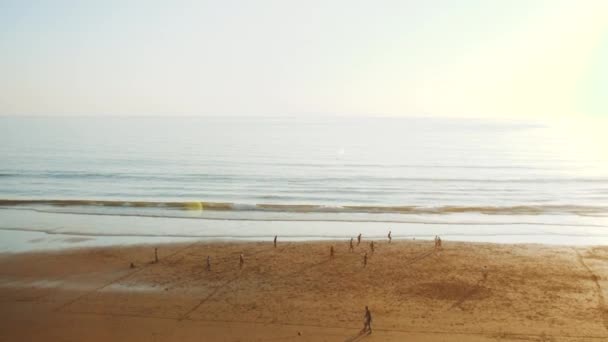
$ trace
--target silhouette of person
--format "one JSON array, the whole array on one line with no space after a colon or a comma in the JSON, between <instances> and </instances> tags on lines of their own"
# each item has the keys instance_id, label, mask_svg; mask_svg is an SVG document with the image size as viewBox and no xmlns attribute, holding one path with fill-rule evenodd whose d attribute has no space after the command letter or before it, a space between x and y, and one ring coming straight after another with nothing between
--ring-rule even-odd
<instances>
[{"instance_id":1,"label":"silhouette of person","mask_svg":"<svg viewBox=\"0 0 608 342\"><path fill-rule=\"evenodd\" d=\"M371 312L368 307L367 305L365 308L364 321L364 325L363 332L368 332L366 333L371 334L372 332L372 326L371 328L372 318Z\"/></svg>"}]
</instances>

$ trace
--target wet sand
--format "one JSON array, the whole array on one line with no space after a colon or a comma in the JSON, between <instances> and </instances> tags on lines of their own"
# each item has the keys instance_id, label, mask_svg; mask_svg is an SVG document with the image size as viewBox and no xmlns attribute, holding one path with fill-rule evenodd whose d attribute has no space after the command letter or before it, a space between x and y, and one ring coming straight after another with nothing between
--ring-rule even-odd
<instances>
[{"instance_id":1,"label":"wet sand","mask_svg":"<svg viewBox=\"0 0 608 342\"><path fill-rule=\"evenodd\" d=\"M348 252L348 241L297 243L282 243L279 236L278 248L271 243L206 243L158 245L159 263L154 263L154 246L111 247L42 253L0 255L0 341L412 341L608 341L608 309L605 302L608 292L608 247L578 247L457 243L445 241L442 250L436 251L430 241L376 241L376 251L372 253L366 240L352 252ZM372 335L360 335L365 305L373 312ZM244 268L239 268L239 253L245 256ZM206 271L206 257L211 256L211 271ZM334 244L335 258L329 258L329 247ZM367 266L362 265L365 251L369 257Z\"/></svg>"}]
</instances>

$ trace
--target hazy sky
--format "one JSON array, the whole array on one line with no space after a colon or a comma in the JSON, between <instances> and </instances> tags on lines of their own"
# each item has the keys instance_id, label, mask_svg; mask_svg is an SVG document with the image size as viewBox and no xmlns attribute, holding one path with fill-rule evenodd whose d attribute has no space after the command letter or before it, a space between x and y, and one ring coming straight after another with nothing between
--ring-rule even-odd
<instances>
[{"instance_id":1,"label":"hazy sky","mask_svg":"<svg viewBox=\"0 0 608 342\"><path fill-rule=\"evenodd\" d=\"M154 115L165 114L209 115L232 114L238 115L261 114L268 115L341 114L547 117L546 116L608 115L608 1L578 0L495 0L357 1L353 0L201 1L75 1L0 1L0 114L75 115L108 114Z\"/></svg>"}]
</instances>

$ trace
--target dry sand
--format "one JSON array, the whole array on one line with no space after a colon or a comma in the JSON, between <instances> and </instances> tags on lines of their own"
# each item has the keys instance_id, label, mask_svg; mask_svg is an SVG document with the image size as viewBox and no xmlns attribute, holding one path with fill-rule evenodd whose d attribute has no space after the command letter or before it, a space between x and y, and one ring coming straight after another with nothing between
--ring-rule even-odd
<instances>
[{"instance_id":1,"label":"dry sand","mask_svg":"<svg viewBox=\"0 0 608 342\"><path fill-rule=\"evenodd\" d=\"M275 249L271 243L204 243L159 246L160 263L154 263L154 246L120 247L0 256L0 341L420 341L608 341L608 313L605 302L608 286L608 247L562 247L531 245L500 245L444 242L443 250L435 251L430 241L376 241L376 252L372 254L366 240L352 252L348 252L348 242L282 243ZM373 316L373 335L360 335L365 305L369 306ZM245 255L245 266L239 270L239 253ZM206 271L206 257L211 257L212 270ZM337 254L329 259L329 247L333 244ZM362 262L365 251L370 257L366 268Z\"/></svg>"}]
</instances>

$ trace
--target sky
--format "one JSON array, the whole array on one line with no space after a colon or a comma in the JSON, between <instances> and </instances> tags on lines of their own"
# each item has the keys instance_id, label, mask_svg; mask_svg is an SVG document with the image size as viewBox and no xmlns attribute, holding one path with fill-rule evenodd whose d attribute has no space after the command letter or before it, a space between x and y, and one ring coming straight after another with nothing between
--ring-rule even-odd
<instances>
[{"instance_id":1,"label":"sky","mask_svg":"<svg viewBox=\"0 0 608 342\"><path fill-rule=\"evenodd\" d=\"M86 1L0 0L0 115L351 115L501 117L608 117L608 17L608 0L496 0L358 1L354 0L160 1Z\"/></svg>"}]
</instances>

